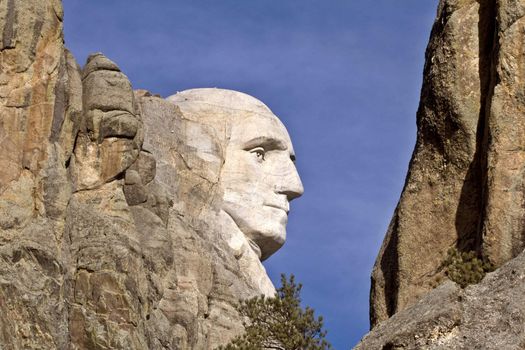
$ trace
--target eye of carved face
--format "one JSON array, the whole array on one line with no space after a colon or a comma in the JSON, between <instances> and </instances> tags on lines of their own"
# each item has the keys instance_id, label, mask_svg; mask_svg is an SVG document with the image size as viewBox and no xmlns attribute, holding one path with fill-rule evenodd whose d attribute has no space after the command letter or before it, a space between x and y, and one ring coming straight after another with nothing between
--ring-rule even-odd
<instances>
[{"instance_id":1,"label":"eye of carved face","mask_svg":"<svg viewBox=\"0 0 525 350\"><path fill-rule=\"evenodd\" d=\"M289 201L303 194L303 187L294 164L295 157L290 139L284 126L273 114L261 114L244 118L238 122L233 123L230 140L226 150L225 161L221 174L221 185L224 192L223 210L230 216L252 245L263 261L283 245L286 237L286 227L289 209Z\"/></svg>"},{"instance_id":2,"label":"eye of carved face","mask_svg":"<svg viewBox=\"0 0 525 350\"><path fill-rule=\"evenodd\" d=\"M263 147L257 147L255 148L250 150L249 152L255 155L256 159L260 162L264 161L265 159L265 154L266 152Z\"/></svg>"}]
</instances>

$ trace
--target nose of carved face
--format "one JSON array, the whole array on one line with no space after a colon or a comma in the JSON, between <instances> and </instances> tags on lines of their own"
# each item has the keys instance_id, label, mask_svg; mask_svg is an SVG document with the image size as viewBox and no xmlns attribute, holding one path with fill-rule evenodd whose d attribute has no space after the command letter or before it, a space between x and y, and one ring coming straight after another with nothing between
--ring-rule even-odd
<instances>
[{"instance_id":1,"label":"nose of carved face","mask_svg":"<svg viewBox=\"0 0 525 350\"><path fill-rule=\"evenodd\" d=\"M292 201L292 200L301 196L304 192L304 188L301 180L299 176L294 163L290 159L286 174L288 175L282 177L280 182L276 185L276 191L277 193L286 195L288 201Z\"/></svg>"}]
</instances>

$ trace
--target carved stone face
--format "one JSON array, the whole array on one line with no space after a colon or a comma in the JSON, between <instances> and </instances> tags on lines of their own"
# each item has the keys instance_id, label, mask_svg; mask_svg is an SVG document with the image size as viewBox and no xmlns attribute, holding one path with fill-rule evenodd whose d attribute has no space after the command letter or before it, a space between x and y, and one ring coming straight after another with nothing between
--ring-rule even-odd
<instances>
[{"instance_id":1,"label":"carved stone face","mask_svg":"<svg viewBox=\"0 0 525 350\"><path fill-rule=\"evenodd\" d=\"M241 119L233 125L225 156L225 162L222 169L220 181L224 192L223 210L230 215L239 228L249 240L253 248L263 261L283 245L286 237L286 225L288 220L289 202L303 193L303 187L294 164L295 156L289 136L284 126L276 116L269 114L257 114Z\"/></svg>"},{"instance_id":2,"label":"carved stone face","mask_svg":"<svg viewBox=\"0 0 525 350\"><path fill-rule=\"evenodd\" d=\"M181 92L168 98L172 102L179 108L187 125L184 129L186 137L185 143L195 150L192 156L184 156L192 171L197 171L201 166L197 166L201 161L205 161L209 168L221 167L216 175L222 195L222 200L219 209L233 226L224 230L241 231L237 234L245 237L253 251L263 260L270 256L283 245L286 237L286 225L288 220L289 202L303 193L303 186L295 168L293 147L285 127L269 108L257 99L236 91L217 89L194 89ZM214 176L207 176L208 180L213 181ZM217 146L220 151L216 153Z\"/></svg>"}]
</instances>

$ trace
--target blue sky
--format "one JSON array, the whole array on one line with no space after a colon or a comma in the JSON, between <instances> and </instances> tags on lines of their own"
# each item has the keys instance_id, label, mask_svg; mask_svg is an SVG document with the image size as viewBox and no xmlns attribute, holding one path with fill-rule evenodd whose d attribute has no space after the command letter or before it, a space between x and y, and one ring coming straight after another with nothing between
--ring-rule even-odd
<instances>
[{"instance_id":1,"label":"blue sky","mask_svg":"<svg viewBox=\"0 0 525 350\"><path fill-rule=\"evenodd\" d=\"M142 88L166 96L185 89L199 87L218 87L242 91L261 99L283 120L291 135L297 156L297 164L306 193L292 204L286 245L264 264L276 283L280 273L294 274L303 284L302 301L324 317L329 339L336 349L349 349L368 331L368 299L371 269L402 187L416 136L415 119L421 84L425 50L438 0L190 0L64 0L66 44L82 66L89 53L100 51L116 62L128 76L135 88Z\"/></svg>"}]
</instances>

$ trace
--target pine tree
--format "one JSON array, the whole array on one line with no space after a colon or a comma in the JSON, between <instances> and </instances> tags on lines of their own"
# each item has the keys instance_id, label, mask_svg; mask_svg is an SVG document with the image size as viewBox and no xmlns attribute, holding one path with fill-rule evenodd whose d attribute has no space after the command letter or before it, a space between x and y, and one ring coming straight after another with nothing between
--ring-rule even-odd
<instances>
[{"instance_id":1,"label":"pine tree","mask_svg":"<svg viewBox=\"0 0 525 350\"><path fill-rule=\"evenodd\" d=\"M245 334L234 339L228 345L218 348L218 350L258 350L267 349L290 350L324 350L331 349L331 345L325 340L326 333L323 329L323 317L316 318L313 309L307 307L303 310L300 305L300 293L302 285L296 283L293 274L288 281L284 274L280 276L282 285L277 291L275 297L270 298L262 296L243 301L238 308L239 313L247 320L243 323L246 330Z\"/></svg>"}]
</instances>

